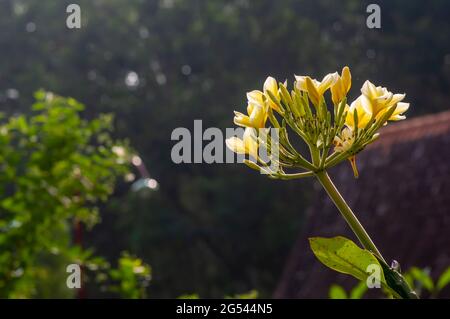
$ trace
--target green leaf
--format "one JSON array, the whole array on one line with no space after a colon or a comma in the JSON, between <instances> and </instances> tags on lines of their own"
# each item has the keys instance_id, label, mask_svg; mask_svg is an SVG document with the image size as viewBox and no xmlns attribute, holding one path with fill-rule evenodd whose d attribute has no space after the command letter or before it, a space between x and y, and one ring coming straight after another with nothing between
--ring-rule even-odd
<instances>
[{"instance_id":1,"label":"green leaf","mask_svg":"<svg viewBox=\"0 0 450 319\"><path fill-rule=\"evenodd\" d=\"M330 287L329 292L329 298L332 299L348 299L346 291L344 290L342 286L335 284L334 284Z\"/></svg>"},{"instance_id":2,"label":"green leaf","mask_svg":"<svg viewBox=\"0 0 450 319\"><path fill-rule=\"evenodd\" d=\"M326 266L338 272L351 275L360 280L365 282L370 274L367 270L369 265L378 265L380 270L381 279L380 280L382 284L386 285L386 283L382 269L377 259L370 251L359 248L355 243L348 239L340 236L332 238L325 238L315 237L309 239L311 248L316 257Z\"/></svg>"},{"instance_id":3,"label":"green leaf","mask_svg":"<svg viewBox=\"0 0 450 319\"><path fill-rule=\"evenodd\" d=\"M197 294L184 294L178 297L176 298L179 299L200 299L199 295Z\"/></svg>"},{"instance_id":4,"label":"green leaf","mask_svg":"<svg viewBox=\"0 0 450 319\"><path fill-rule=\"evenodd\" d=\"M450 283L450 267L449 267L442 273L438 280L437 285L437 290L439 291L443 289L445 287Z\"/></svg>"},{"instance_id":5,"label":"green leaf","mask_svg":"<svg viewBox=\"0 0 450 319\"><path fill-rule=\"evenodd\" d=\"M409 271L413 278L422 284L424 288L431 292L434 290L434 285L433 281L426 271L422 269L416 267L412 267Z\"/></svg>"},{"instance_id":6,"label":"green leaf","mask_svg":"<svg viewBox=\"0 0 450 319\"><path fill-rule=\"evenodd\" d=\"M354 286L350 292L350 299L361 299L364 294L367 290L368 288L366 282L361 281L355 287Z\"/></svg>"},{"instance_id":7,"label":"green leaf","mask_svg":"<svg viewBox=\"0 0 450 319\"><path fill-rule=\"evenodd\" d=\"M34 95L35 99L39 101L44 100L46 95L46 92L43 90L39 90L34 93Z\"/></svg>"},{"instance_id":8,"label":"green leaf","mask_svg":"<svg viewBox=\"0 0 450 319\"><path fill-rule=\"evenodd\" d=\"M225 299L257 299L258 297L258 291L256 290L252 290L247 292L246 293L238 294L231 296L226 296Z\"/></svg>"}]
</instances>

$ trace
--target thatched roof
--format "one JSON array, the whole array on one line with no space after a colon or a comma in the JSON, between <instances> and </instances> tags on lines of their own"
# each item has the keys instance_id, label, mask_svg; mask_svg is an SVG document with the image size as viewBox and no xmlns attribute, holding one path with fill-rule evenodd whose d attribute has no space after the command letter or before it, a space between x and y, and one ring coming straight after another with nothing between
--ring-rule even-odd
<instances>
[{"instance_id":1,"label":"thatched roof","mask_svg":"<svg viewBox=\"0 0 450 319\"><path fill-rule=\"evenodd\" d=\"M331 177L349 204L354 210L387 260L399 260L403 270L412 266L429 267L434 278L450 265L450 111L416 118L392 124L382 130L379 140L362 152L357 159L360 178L355 180L349 165L343 165L330 172ZM357 241L340 215L321 187L317 184L317 194L307 214L307 221L289 257L283 274L274 296L280 298L326 298L331 283L339 283L350 287L356 282L353 278L335 273L316 260L309 248L307 238L314 236L332 237L342 235ZM443 292L449 297L449 288Z\"/></svg>"}]
</instances>

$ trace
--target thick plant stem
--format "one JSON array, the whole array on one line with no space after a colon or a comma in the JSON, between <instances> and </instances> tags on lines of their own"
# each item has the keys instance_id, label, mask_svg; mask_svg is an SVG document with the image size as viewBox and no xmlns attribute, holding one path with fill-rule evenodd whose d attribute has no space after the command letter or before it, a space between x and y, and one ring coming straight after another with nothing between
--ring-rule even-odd
<instances>
[{"instance_id":1,"label":"thick plant stem","mask_svg":"<svg viewBox=\"0 0 450 319\"><path fill-rule=\"evenodd\" d=\"M316 172L316 175L322 185L336 206L359 240L365 249L369 250L378 257L378 258L386 263L386 262L372 240L348 205L343 198L331 180L329 176L326 171Z\"/></svg>"}]
</instances>

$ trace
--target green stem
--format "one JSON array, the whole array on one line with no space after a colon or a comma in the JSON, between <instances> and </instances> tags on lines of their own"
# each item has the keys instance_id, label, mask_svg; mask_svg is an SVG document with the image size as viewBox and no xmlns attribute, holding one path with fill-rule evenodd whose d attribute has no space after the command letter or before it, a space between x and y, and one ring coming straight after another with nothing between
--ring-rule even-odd
<instances>
[{"instance_id":1,"label":"green stem","mask_svg":"<svg viewBox=\"0 0 450 319\"><path fill-rule=\"evenodd\" d=\"M303 178L308 177L314 176L314 173L310 171L306 172L304 172L292 174L280 174L276 176L279 179L287 180Z\"/></svg>"},{"instance_id":2,"label":"green stem","mask_svg":"<svg viewBox=\"0 0 450 319\"><path fill-rule=\"evenodd\" d=\"M366 249L372 252L379 260L383 268L385 277L388 285L402 298L409 299L418 299L417 295L399 272L390 268L366 231L334 185L326 171L320 171L315 173L316 176L332 200L363 246Z\"/></svg>"},{"instance_id":3,"label":"green stem","mask_svg":"<svg viewBox=\"0 0 450 319\"><path fill-rule=\"evenodd\" d=\"M328 174L324 171L319 171L321 172L316 172L316 176L332 200L363 246L366 249L370 251L374 254L380 259L385 262L385 261L381 254L366 231L357 218L351 209L345 201L331 180Z\"/></svg>"},{"instance_id":4,"label":"green stem","mask_svg":"<svg viewBox=\"0 0 450 319\"><path fill-rule=\"evenodd\" d=\"M316 168L319 167L320 162L320 154L319 150L316 147L309 144L308 144L311 156L311 160L313 164Z\"/></svg>"}]
</instances>

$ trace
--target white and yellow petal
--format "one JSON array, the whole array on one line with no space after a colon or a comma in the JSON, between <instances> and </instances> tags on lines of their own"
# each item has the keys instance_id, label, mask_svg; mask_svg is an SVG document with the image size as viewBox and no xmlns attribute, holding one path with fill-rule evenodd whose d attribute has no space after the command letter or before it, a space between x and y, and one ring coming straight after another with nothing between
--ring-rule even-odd
<instances>
[{"instance_id":1,"label":"white and yellow petal","mask_svg":"<svg viewBox=\"0 0 450 319\"><path fill-rule=\"evenodd\" d=\"M338 72L328 74L323 78L321 82L320 82L315 79L313 79L308 76L299 76L295 75L296 81L296 86L299 90L307 92L310 98L314 105L318 105L325 91L335 84L339 77Z\"/></svg>"},{"instance_id":2,"label":"white and yellow petal","mask_svg":"<svg viewBox=\"0 0 450 319\"><path fill-rule=\"evenodd\" d=\"M316 79L312 79L308 76L299 76L295 75L296 82L296 86L299 90L304 92L308 92L307 86L306 83L306 78L310 78L313 83L315 87L317 87L321 84Z\"/></svg>"},{"instance_id":3,"label":"white and yellow petal","mask_svg":"<svg viewBox=\"0 0 450 319\"><path fill-rule=\"evenodd\" d=\"M280 100L280 93L279 89L278 84L275 78L269 76L264 83L263 88L264 94L266 95L266 99L268 102L270 107L276 111L280 113L281 113L281 110L278 104L274 102L270 96L269 96L268 92L270 92L275 99L279 102Z\"/></svg>"},{"instance_id":4,"label":"white and yellow petal","mask_svg":"<svg viewBox=\"0 0 450 319\"><path fill-rule=\"evenodd\" d=\"M318 105L320 101L321 95L318 90L317 87L310 77L306 77L306 85L308 94L313 104L317 106Z\"/></svg>"},{"instance_id":5,"label":"white and yellow petal","mask_svg":"<svg viewBox=\"0 0 450 319\"><path fill-rule=\"evenodd\" d=\"M366 80L363 85L361 89L361 93L370 99L375 99L378 95L376 86L368 80Z\"/></svg>"},{"instance_id":6,"label":"white and yellow petal","mask_svg":"<svg viewBox=\"0 0 450 319\"><path fill-rule=\"evenodd\" d=\"M334 141L334 146L335 144L334 150L337 152L344 152L348 150L352 147L355 140L354 134L352 129L345 127L341 132L339 136L335 136Z\"/></svg>"},{"instance_id":7,"label":"white and yellow petal","mask_svg":"<svg viewBox=\"0 0 450 319\"><path fill-rule=\"evenodd\" d=\"M402 114L408 110L410 105L409 103L408 103L401 102L397 103L397 106L395 110L389 119L391 121L397 121L405 119L406 117L406 116Z\"/></svg>"},{"instance_id":8,"label":"white and yellow petal","mask_svg":"<svg viewBox=\"0 0 450 319\"><path fill-rule=\"evenodd\" d=\"M342 77L340 77L342 81L343 87L347 94L350 90L351 86L351 81L352 79L350 70L348 66L346 66L342 69L341 76Z\"/></svg>"},{"instance_id":9,"label":"white and yellow petal","mask_svg":"<svg viewBox=\"0 0 450 319\"><path fill-rule=\"evenodd\" d=\"M227 147L234 152L240 154L246 154L246 152L243 140L238 138L234 136L229 138L225 141Z\"/></svg>"},{"instance_id":10,"label":"white and yellow petal","mask_svg":"<svg viewBox=\"0 0 450 319\"><path fill-rule=\"evenodd\" d=\"M225 141L227 147L234 152L240 154L248 154L257 159L258 157L258 144L257 140L256 131L254 128L249 128L249 127L244 130L243 139L234 136L229 138Z\"/></svg>"},{"instance_id":11,"label":"white and yellow petal","mask_svg":"<svg viewBox=\"0 0 450 319\"><path fill-rule=\"evenodd\" d=\"M256 130L252 128L247 128L244 132L243 137L243 141L246 152L248 154L252 156L256 159L258 158L258 143L257 139Z\"/></svg>"},{"instance_id":12,"label":"white and yellow petal","mask_svg":"<svg viewBox=\"0 0 450 319\"><path fill-rule=\"evenodd\" d=\"M339 75L336 71L335 73L331 73L326 75L322 80L318 86L316 88L320 95L323 95L327 89L328 90L332 85L334 85L339 77Z\"/></svg>"},{"instance_id":13,"label":"white and yellow petal","mask_svg":"<svg viewBox=\"0 0 450 319\"><path fill-rule=\"evenodd\" d=\"M405 98L406 94L394 94L393 93L392 98L389 103L388 107L390 107L400 102Z\"/></svg>"},{"instance_id":14,"label":"white and yellow petal","mask_svg":"<svg viewBox=\"0 0 450 319\"><path fill-rule=\"evenodd\" d=\"M263 87L263 92L270 91L275 97L279 96L278 89L278 84L275 78L274 78L270 76L265 80Z\"/></svg>"},{"instance_id":15,"label":"white and yellow petal","mask_svg":"<svg viewBox=\"0 0 450 319\"><path fill-rule=\"evenodd\" d=\"M254 105L251 109L251 113L249 113L250 117L250 121L252 124L251 126L255 128L260 128L265 127L265 124L268 116L266 111L265 108L259 105Z\"/></svg>"},{"instance_id":16,"label":"white and yellow petal","mask_svg":"<svg viewBox=\"0 0 450 319\"><path fill-rule=\"evenodd\" d=\"M357 113L358 124L358 128L364 128L369 122L371 118L371 105L369 100L364 95L360 95L356 100L351 103L350 107L346 106L347 113L345 122L346 126L354 130L355 128L354 115L355 109Z\"/></svg>"},{"instance_id":17,"label":"white and yellow petal","mask_svg":"<svg viewBox=\"0 0 450 319\"><path fill-rule=\"evenodd\" d=\"M234 119L233 120L234 124L239 125L237 126L245 127L252 126L252 124L249 116L237 111L234 111L235 115Z\"/></svg>"},{"instance_id":18,"label":"white and yellow petal","mask_svg":"<svg viewBox=\"0 0 450 319\"><path fill-rule=\"evenodd\" d=\"M262 92L258 90L252 90L254 91L247 92L247 97L248 103L256 105L264 106L263 92Z\"/></svg>"}]
</instances>

